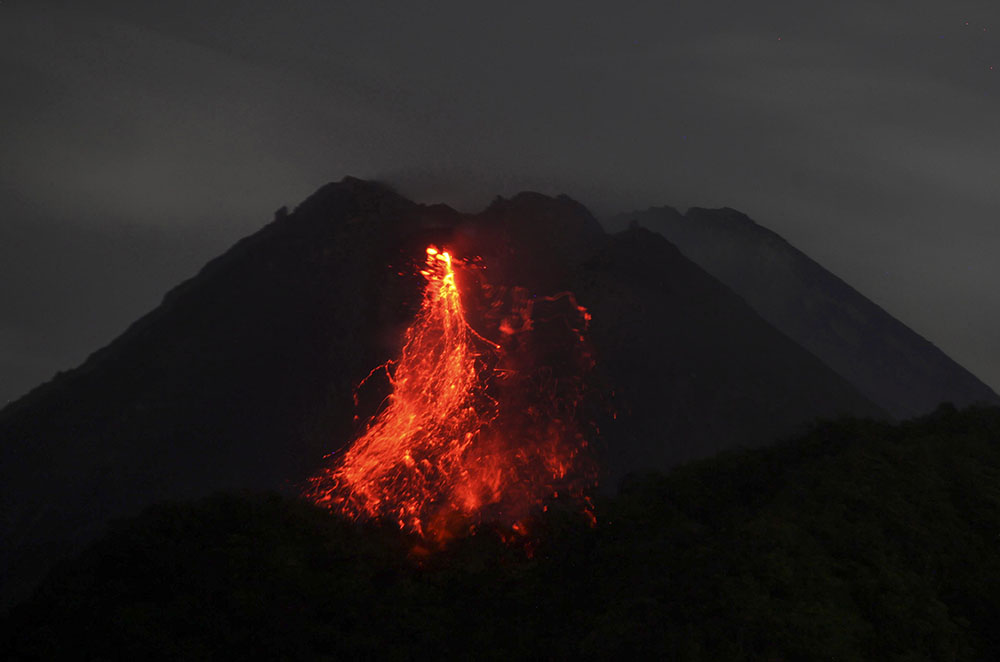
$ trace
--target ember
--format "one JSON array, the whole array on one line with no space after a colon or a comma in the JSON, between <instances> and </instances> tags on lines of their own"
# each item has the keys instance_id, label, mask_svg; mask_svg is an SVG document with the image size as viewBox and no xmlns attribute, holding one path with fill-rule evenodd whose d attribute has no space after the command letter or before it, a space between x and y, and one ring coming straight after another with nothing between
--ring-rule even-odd
<instances>
[{"instance_id":1,"label":"ember","mask_svg":"<svg viewBox=\"0 0 1000 662\"><path fill-rule=\"evenodd\" d=\"M455 269L462 264L448 252L431 247L426 250L425 285L422 307L407 333L400 359L385 366L393 390L384 408L369 423L365 432L309 483L308 497L350 517L388 520L439 545L485 521L496 521L522 536L527 515L561 493L583 499L583 491L594 484L596 471L586 452L587 443L575 420L585 374L592 364L583 336L589 316L568 293L532 303L518 290L497 328L501 343L496 343L475 332L467 321Z\"/></svg>"}]
</instances>

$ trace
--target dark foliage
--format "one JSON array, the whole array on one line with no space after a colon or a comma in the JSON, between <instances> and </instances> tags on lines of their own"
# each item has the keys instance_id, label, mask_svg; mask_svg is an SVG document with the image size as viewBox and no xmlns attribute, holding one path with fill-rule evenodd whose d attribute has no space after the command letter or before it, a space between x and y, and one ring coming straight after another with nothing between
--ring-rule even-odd
<instances>
[{"instance_id":1,"label":"dark foliage","mask_svg":"<svg viewBox=\"0 0 1000 662\"><path fill-rule=\"evenodd\" d=\"M599 525L592 529L571 510L554 506L533 524L534 553L504 544L494 532L482 531L427 557L413 553L414 542L389 529L343 522L306 504L277 496L220 496L193 503L158 505L134 520L121 522L78 558L57 568L31 600L14 609L3 626L4 643L12 657L27 659L499 659L854 660L1000 660L1000 474L1000 409L940 407L932 416L899 425L855 420L822 423L803 437L768 448L728 453L660 475L631 476L616 497L598 502Z\"/></svg>"}]
</instances>

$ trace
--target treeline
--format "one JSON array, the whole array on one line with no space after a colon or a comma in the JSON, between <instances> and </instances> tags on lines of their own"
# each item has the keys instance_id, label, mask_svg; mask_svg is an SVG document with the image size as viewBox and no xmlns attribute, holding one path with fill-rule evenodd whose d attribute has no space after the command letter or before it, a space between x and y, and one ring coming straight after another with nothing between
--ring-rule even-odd
<instances>
[{"instance_id":1,"label":"treeline","mask_svg":"<svg viewBox=\"0 0 1000 662\"><path fill-rule=\"evenodd\" d=\"M11 659L409 659L926 660L998 660L1000 649L1000 409L942 407L931 416L897 425L853 420L820 423L806 436L764 449L732 452L661 475L631 476L616 497L597 501L597 527L558 503L531 525L531 556L523 546L505 544L496 533L485 529L427 557L413 553L414 541L389 528L349 524L305 503L270 495L224 495L193 503L159 505L119 525L80 556L56 569L32 599L15 608L3 622L3 645Z\"/></svg>"}]
</instances>

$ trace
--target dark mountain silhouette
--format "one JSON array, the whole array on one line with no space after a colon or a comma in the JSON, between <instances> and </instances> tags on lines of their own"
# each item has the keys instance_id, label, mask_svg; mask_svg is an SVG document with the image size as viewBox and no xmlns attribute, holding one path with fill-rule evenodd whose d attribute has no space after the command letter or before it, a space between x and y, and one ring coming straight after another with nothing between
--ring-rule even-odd
<instances>
[{"instance_id":1,"label":"dark mountain silhouette","mask_svg":"<svg viewBox=\"0 0 1000 662\"><path fill-rule=\"evenodd\" d=\"M54 561L98 534L110 519L134 514L150 503L245 488L298 492L300 483L323 464L323 456L350 441L370 409L355 412L353 389L373 367L397 355L404 331L420 304L422 281L416 267L428 243L446 244L462 255L480 255L491 285L523 288L533 297L570 289L593 313L591 335L597 360L590 409L599 421L604 484L613 487L625 472L670 466L740 444L760 444L789 434L818 416L881 416L885 413L812 355L766 323L741 299L659 236L637 228L609 237L585 207L568 198L526 193L496 201L480 215L463 215L443 205L418 205L379 185L349 178L321 188L290 214L282 210L268 226L241 241L165 296L163 303L78 368L62 374L0 411L0 565L4 568L3 602L22 596Z\"/></svg>"},{"instance_id":2,"label":"dark mountain silhouette","mask_svg":"<svg viewBox=\"0 0 1000 662\"><path fill-rule=\"evenodd\" d=\"M945 400L961 406L977 403L1000 404L1000 396L933 345L776 234L736 210L691 208L683 215L671 207L660 207L616 216L607 223L610 228L625 228L633 221L667 238L693 261L738 293L765 319L825 362L866 396L900 419L927 413Z\"/></svg>"}]
</instances>

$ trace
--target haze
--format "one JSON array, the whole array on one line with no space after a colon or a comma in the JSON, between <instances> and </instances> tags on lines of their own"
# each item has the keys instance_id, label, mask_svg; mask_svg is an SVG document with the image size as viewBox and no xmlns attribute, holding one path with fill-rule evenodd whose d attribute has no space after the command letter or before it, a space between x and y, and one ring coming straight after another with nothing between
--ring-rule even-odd
<instances>
[{"instance_id":1,"label":"haze","mask_svg":"<svg viewBox=\"0 0 1000 662\"><path fill-rule=\"evenodd\" d=\"M1000 7L995 2L643 3L624 8L607 3L397 3L294 1L279 4L257 1L143 3L97 0L82 8L71 2L0 2L0 154L0 405L79 362L157 304L166 291L239 238L263 226L280 205L294 206L322 184L349 175L386 181L414 199L478 211L494 197L527 189L571 195L600 215L658 205L737 208L774 230L948 353L996 390L1000 390L1000 260L1000 130Z\"/></svg>"}]
</instances>

